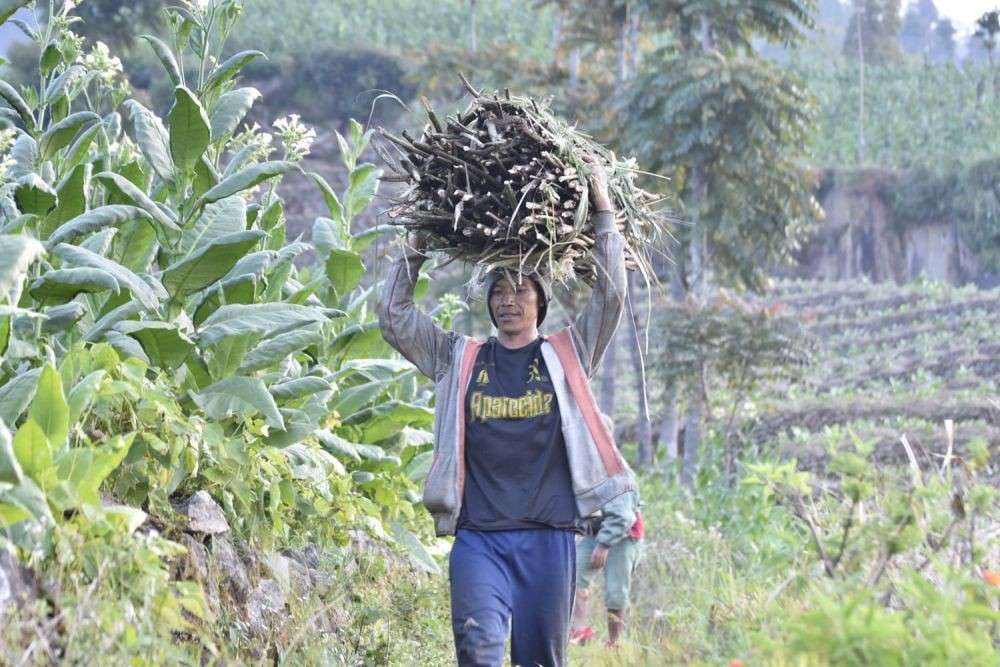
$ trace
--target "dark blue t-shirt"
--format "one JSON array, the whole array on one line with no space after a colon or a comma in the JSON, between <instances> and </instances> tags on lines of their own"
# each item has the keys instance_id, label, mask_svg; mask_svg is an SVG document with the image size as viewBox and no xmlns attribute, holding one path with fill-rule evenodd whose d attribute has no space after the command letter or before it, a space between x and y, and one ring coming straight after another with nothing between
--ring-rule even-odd
<instances>
[{"instance_id":1,"label":"dark blue t-shirt","mask_svg":"<svg viewBox=\"0 0 1000 667\"><path fill-rule=\"evenodd\" d=\"M458 527L480 530L502 530L552 527L579 531L582 524L578 517L561 426L559 408L541 351L542 338L519 349L507 349L491 337L478 353L466 397L465 455L466 473L463 501Z\"/></svg>"}]
</instances>

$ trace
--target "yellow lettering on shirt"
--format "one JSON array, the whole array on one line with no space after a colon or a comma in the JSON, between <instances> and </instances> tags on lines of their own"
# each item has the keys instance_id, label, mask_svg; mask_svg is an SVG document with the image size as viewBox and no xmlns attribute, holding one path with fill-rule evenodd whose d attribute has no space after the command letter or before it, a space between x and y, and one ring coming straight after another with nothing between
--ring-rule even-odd
<instances>
[{"instance_id":1,"label":"yellow lettering on shirt","mask_svg":"<svg viewBox=\"0 0 1000 667\"><path fill-rule=\"evenodd\" d=\"M482 422L499 419L525 419L552 414L554 394L538 390L533 390L520 397L495 397L486 395L478 391L472 392L470 400L470 409L473 420Z\"/></svg>"}]
</instances>

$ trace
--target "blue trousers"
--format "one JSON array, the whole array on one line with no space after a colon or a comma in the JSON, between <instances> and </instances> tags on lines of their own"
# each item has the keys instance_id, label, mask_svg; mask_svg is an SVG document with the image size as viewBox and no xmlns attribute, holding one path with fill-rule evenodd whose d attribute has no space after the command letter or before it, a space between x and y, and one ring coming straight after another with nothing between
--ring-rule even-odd
<instances>
[{"instance_id":1,"label":"blue trousers","mask_svg":"<svg viewBox=\"0 0 1000 667\"><path fill-rule=\"evenodd\" d=\"M459 529L449 558L453 630L458 664L462 667L498 667L503 665L506 639L511 636L511 663L523 667L560 667L566 663L566 651L575 586L576 570L574 535L568 531L553 529L482 531Z\"/></svg>"}]
</instances>

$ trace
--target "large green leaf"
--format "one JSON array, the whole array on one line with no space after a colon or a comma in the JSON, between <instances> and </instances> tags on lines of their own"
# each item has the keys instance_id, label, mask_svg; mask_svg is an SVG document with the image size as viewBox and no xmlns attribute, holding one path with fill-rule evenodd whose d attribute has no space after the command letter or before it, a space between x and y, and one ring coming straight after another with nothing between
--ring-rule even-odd
<instances>
[{"instance_id":1,"label":"large green leaf","mask_svg":"<svg viewBox=\"0 0 1000 667\"><path fill-rule=\"evenodd\" d=\"M152 112L136 101L130 99L123 104L128 111L134 130L136 143L156 173L164 180L172 182L174 178L174 166L171 156L169 135L161 120Z\"/></svg>"},{"instance_id":2,"label":"large green leaf","mask_svg":"<svg viewBox=\"0 0 1000 667\"><path fill-rule=\"evenodd\" d=\"M219 87L237 75L244 67L255 59L261 57L266 58L265 54L259 51L253 50L246 50L238 53L232 56L220 64L211 72L202 89L207 92Z\"/></svg>"},{"instance_id":3,"label":"large green leaf","mask_svg":"<svg viewBox=\"0 0 1000 667\"><path fill-rule=\"evenodd\" d=\"M29 409L29 418L35 421L39 425L53 447L60 449L65 442L69 431L69 409L63 389L61 378L57 370L50 364L46 364L43 368L37 384L36 391Z\"/></svg>"},{"instance_id":4,"label":"large green leaf","mask_svg":"<svg viewBox=\"0 0 1000 667\"><path fill-rule=\"evenodd\" d=\"M6 81L0 80L0 95L19 115L29 131L33 131L35 127L35 121L30 109L27 104L17 91Z\"/></svg>"},{"instance_id":5,"label":"large green leaf","mask_svg":"<svg viewBox=\"0 0 1000 667\"><path fill-rule=\"evenodd\" d=\"M174 219L140 188L122 175L111 172L102 172L93 177L122 200L130 203L144 211L161 226L178 233L180 229Z\"/></svg>"},{"instance_id":6,"label":"large green leaf","mask_svg":"<svg viewBox=\"0 0 1000 667\"><path fill-rule=\"evenodd\" d=\"M10 157L14 160L14 164L9 167L8 172L8 177L16 179L36 171L38 163L38 148L37 143L30 134L25 133L21 133L15 141L13 146L10 151Z\"/></svg>"},{"instance_id":7,"label":"large green leaf","mask_svg":"<svg viewBox=\"0 0 1000 667\"><path fill-rule=\"evenodd\" d=\"M276 335L263 341L247 354L238 372L247 373L259 370L278 363L289 355L323 341L322 324L311 324Z\"/></svg>"},{"instance_id":8,"label":"large green leaf","mask_svg":"<svg viewBox=\"0 0 1000 667\"><path fill-rule=\"evenodd\" d=\"M70 424L75 423L88 408L96 397L99 389L107 374L105 370L98 369L88 374L73 386L67 397L67 401L70 411Z\"/></svg>"},{"instance_id":9,"label":"large green leaf","mask_svg":"<svg viewBox=\"0 0 1000 667\"><path fill-rule=\"evenodd\" d=\"M336 222L328 218L322 217L317 217L314 222L312 229L312 242L316 249L317 255L324 260L333 249L345 247L345 240L341 238L338 226Z\"/></svg>"},{"instance_id":10,"label":"large green leaf","mask_svg":"<svg viewBox=\"0 0 1000 667\"><path fill-rule=\"evenodd\" d=\"M124 436L118 435L105 444L95 447L77 447L64 452L56 458L55 463L59 480L63 482L71 500L71 507L81 503L95 505L100 503L99 489L102 482L118 467L129 451L135 434L131 433Z\"/></svg>"},{"instance_id":11,"label":"large green leaf","mask_svg":"<svg viewBox=\"0 0 1000 667\"><path fill-rule=\"evenodd\" d=\"M348 250L333 249L329 253L325 264L326 274L330 281L331 286L337 299L341 299L358 285L365 269L364 265L359 254Z\"/></svg>"},{"instance_id":12,"label":"large green leaf","mask_svg":"<svg viewBox=\"0 0 1000 667\"><path fill-rule=\"evenodd\" d=\"M140 37L148 42L156 55L166 70L172 84L175 86L182 84L182 77L180 68L174 55L170 48L160 39L151 35L145 34Z\"/></svg>"},{"instance_id":13,"label":"large green leaf","mask_svg":"<svg viewBox=\"0 0 1000 667\"><path fill-rule=\"evenodd\" d=\"M264 417L268 425L283 431L285 427L284 421L273 398L260 379L237 376L224 379L209 386L193 396L196 403L210 419L223 419L230 416L236 416L244 419L259 413Z\"/></svg>"},{"instance_id":14,"label":"large green leaf","mask_svg":"<svg viewBox=\"0 0 1000 667\"><path fill-rule=\"evenodd\" d=\"M26 372L15 375L4 385L0 387L0 422L13 425L30 403L35 393L39 377L41 373L41 368L35 368Z\"/></svg>"},{"instance_id":15,"label":"large green leaf","mask_svg":"<svg viewBox=\"0 0 1000 667\"><path fill-rule=\"evenodd\" d=\"M193 171L195 165L207 148L210 141L210 121L198 98L186 87L179 85L175 88L175 102L168 115L168 122L170 134L170 149L174 164L184 172Z\"/></svg>"},{"instance_id":16,"label":"large green leaf","mask_svg":"<svg viewBox=\"0 0 1000 667\"><path fill-rule=\"evenodd\" d=\"M30 417L23 423L14 436L13 441L13 449L23 472L38 483L44 485L43 479L44 473L52 467L53 463L52 445L42 428Z\"/></svg>"},{"instance_id":17,"label":"large green leaf","mask_svg":"<svg viewBox=\"0 0 1000 667\"><path fill-rule=\"evenodd\" d=\"M42 244L27 236L15 235L0 235L0 300L16 285L20 283L23 275L37 258L45 254L45 250Z\"/></svg>"},{"instance_id":18,"label":"large green leaf","mask_svg":"<svg viewBox=\"0 0 1000 667\"><path fill-rule=\"evenodd\" d=\"M416 535L410 531L398 521L392 521L390 525L393 537L404 549L413 564L428 573L436 576L441 574L441 568Z\"/></svg>"},{"instance_id":19,"label":"large green leaf","mask_svg":"<svg viewBox=\"0 0 1000 667\"><path fill-rule=\"evenodd\" d=\"M321 323L326 321L329 316L328 311L312 307L285 303L257 303L244 305L235 304L222 306L204 321L198 337L201 344L210 346L229 336L251 333L266 335L315 322Z\"/></svg>"},{"instance_id":20,"label":"large green leaf","mask_svg":"<svg viewBox=\"0 0 1000 667\"><path fill-rule=\"evenodd\" d=\"M328 430L318 430L315 435L322 447L332 454L356 462L361 462L362 458L354 443L350 442Z\"/></svg>"},{"instance_id":21,"label":"large green leaf","mask_svg":"<svg viewBox=\"0 0 1000 667\"><path fill-rule=\"evenodd\" d=\"M75 168L86 161L91 146L101 130L102 125L96 124L89 127L80 134L74 141L65 154L62 161L61 168L63 173Z\"/></svg>"},{"instance_id":22,"label":"large green leaf","mask_svg":"<svg viewBox=\"0 0 1000 667\"><path fill-rule=\"evenodd\" d=\"M66 222L53 232L46 241L47 247L51 248L61 243L68 242L78 236L91 233L109 227L119 228L124 224L131 221L148 221L152 224L149 214L144 210L135 206L121 205L108 205L93 209Z\"/></svg>"},{"instance_id":23,"label":"large green leaf","mask_svg":"<svg viewBox=\"0 0 1000 667\"><path fill-rule=\"evenodd\" d=\"M162 276L162 281L167 290L174 296L186 295L204 289L225 275L237 261L259 242L264 236L264 232L257 230L249 230L219 237L190 255L164 270Z\"/></svg>"},{"instance_id":24,"label":"large green leaf","mask_svg":"<svg viewBox=\"0 0 1000 667\"><path fill-rule=\"evenodd\" d=\"M204 205L226 198L253 187L271 178L283 175L291 171L302 171L296 163L285 161L270 161L261 163L240 171L227 177L203 194L199 200L199 205Z\"/></svg>"},{"instance_id":25,"label":"large green leaf","mask_svg":"<svg viewBox=\"0 0 1000 667\"><path fill-rule=\"evenodd\" d=\"M113 330L107 332L104 337L106 342L111 345L122 359L133 358L137 359L147 366L151 366L152 363L139 342L133 338Z\"/></svg>"},{"instance_id":26,"label":"large green leaf","mask_svg":"<svg viewBox=\"0 0 1000 667\"><path fill-rule=\"evenodd\" d=\"M196 306L192 320L196 327L200 327L205 320L223 304L248 304L253 302L255 297L257 280L254 275L246 274L229 278L225 278L208 289Z\"/></svg>"},{"instance_id":27,"label":"large green leaf","mask_svg":"<svg viewBox=\"0 0 1000 667\"><path fill-rule=\"evenodd\" d=\"M342 361L363 358L373 358L387 355L391 351L382 336L377 321L363 324L353 325L346 328L335 338L329 350L330 357Z\"/></svg>"},{"instance_id":28,"label":"large green leaf","mask_svg":"<svg viewBox=\"0 0 1000 667\"><path fill-rule=\"evenodd\" d=\"M6 528L11 542L16 542L17 524L26 520L33 519L37 521L44 527L52 526L54 522L45 492L29 478L24 477L18 485L14 486L0 482L0 528ZM36 527L32 527L31 533L35 534Z\"/></svg>"},{"instance_id":29,"label":"large green leaf","mask_svg":"<svg viewBox=\"0 0 1000 667\"><path fill-rule=\"evenodd\" d=\"M0 420L0 483L17 484L22 480L23 473L13 448L12 436L6 425Z\"/></svg>"},{"instance_id":30,"label":"large green leaf","mask_svg":"<svg viewBox=\"0 0 1000 667\"><path fill-rule=\"evenodd\" d=\"M349 176L349 184L346 194L344 204L348 220L352 219L368 206L376 194L379 182L380 171L372 164L365 163L359 166L353 170Z\"/></svg>"},{"instance_id":31,"label":"large green leaf","mask_svg":"<svg viewBox=\"0 0 1000 667\"><path fill-rule=\"evenodd\" d=\"M142 311L143 307L138 301L130 300L109 311L98 320L94 324L84 335L84 340L88 342L95 342L100 339L119 322L132 318Z\"/></svg>"},{"instance_id":32,"label":"large green leaf","mask_svg":"<svg viewBox=\"0 0 1000 667\"><path fill-rule=\"evenodd\" d=\"M344 213L344 208L339 198L327 181L320 174L313 172L308 172L309 176L317 186L323 196L332 220L342 227L346 227L346 221ZM343 229L342 233L338 235L346 236L347 230Z\"/></svg>"},{"instance_id":33,"label":"large green leaf","mask_svg":"<svg viewBox=\"0 0 1000 667\"><path fill-rule=\"evenodd\" d=\"M308 376L304 377L292 379L275 385L271 385L269 390L275 398L286 401L308 396L322 392L332 391L333 387L328 381L322 378L313 376Z\"/></svg>"},{"instance_id":34,"label":"large green leaf","mask_svg":"<svg viewBox=\"0 0 1000 667\"><path fill-rule=\"evenodd\" d=\"M234 133L236 129L243 120L257 99L261 98L261 93L253 87L244 87L224 93L219 99L211 115L210 121L211 127L211 138L213 142L219 141Z\"/></svg>"},{"instance_id":35,"label":"large green leaf","mask_svg":"<svg viewBox=\"0 0 1000 667\"><path fill-rule=\"evenodd\" d=\"M40 302L66 302L81 293L95 293L110 289L115 294L119 293L119 285L114 276L100 269L85 267L48 270L32 283L29 292L32 297Z\"/></svg>"},{"instance_id":36,"label":"large green leaf","mask_svg":"<svg viewBox=\"0 0 1000 667\"><path fill-rule=\"evenodd\" d=\"M236 374L246 354L257 337L251 333L226 337L213 347L207 362L207 369L213 381L230 377Z\"/></svg>"},{"instance_id":37,"label":"large green leaf","mask_svg":"<svg viewBox=\"0 0 1000 667\"><path fill-rule=\"evenodd\" d=\"M153 365L172 370L177 368L183 363L194 346L192 342L175 324L158 321L124 321L119 323L114 327L116 331L129 336L138 341Z\"/></svg>"},{"instance_id":38,"label":"large green leaf","mask_svg":"<svg viewBox=\"0 0 1000 667\"><path fill-rule=\"evenodd\" d=\"M48 239L52 232L62 224L86 212L90 207L90 199L92 164L86 163L75 166L56 187L58 198L57 205L45 218L39 226L39 239L44 240Z\"/></svg>"},{"instance_id":39,"label":"large green leaf","mask_svg":"<svg viewBox=\"0 0 1000 667\"><path fill-rule=\"evenodd\" d=\"M378 442L394 435L407 426L423 428L433 425L433 410L422 406L418 406L398 401L389 401L364 411L360 411L344 419L344 423L355 424L362 428L362 439L368 442Z\"/></svg>"},{"instance_id":40,"label":"large green leaf","mask_svg":"<svg viewBox=\"0 0 1000 667\"><path fill-rule=\"evenodd\" d=\"M71 65L58 76L49 83L42 97L43 103L52 105L65 96L68 90L81 78L86 75L87 69L81 65Z\"/></svg>"},{"instance_id":41,"label":"large green leaf","mask_svg":"<svg viewBox=\"0 0 1000 667\"><path fill-rule=\"evenodd\" d=\"M57 192L37 174L29 173L17 179L14 191L14 199L20 212L44 216L57 205L58 197Z\"/></svg>"},{"instance_id":42,"label":"large green leaf","mask_svg":"<svg viewBox=\"0 0 1000 667\"><path fill-rule=\"evenodd\" d=\"M39 141L40 157L43 161L49 159L59 151L71 143L80 130L100 122L100 117L95 113L88 111L82 111L71 114L53 125L46 130Z\"/></svg>"},{"instance_id":43,"label":"large green leaf","mask_svg":"<svg viewBox=\"0 0 1000 667\"><path fill-rule=\"evenodd\" d=\"M379 399L391 386L391 380L376 380L351 387L340 391L331 405L331 409L343 417L350 415Z\"/></svg>"},{"instance_id":44,"label":"large green leaf","mask_svg":"<svg viewBox=\"0 0 1000 667\"><path fill-rule=\"evenodd\" d=\"M359 253L365 250L383 234L388 234L397 235L402 232L399 227L388 225L377 225L351 237L351 249Z\"/></svg>"},{"instance_id":45,"label":"large green leaf","mask_svg":"<svg viewBox=\"0 0 1000 667\"><path fill-rule=\"evenodd\" d=\"M155 311L159 309L160 301L156 291L139 276L120 264L83 248L66 244L59 244L52 251L65 262L73 266L80 266L100 269L114 276L118 283L130 291L135 299L148 309Z\"/></svg>"},{"instance_id":46,"label":"large green leaf","mask_svg":"<svg viewBox=\"0 0 1000 667\"><path fill-rule=\"evenodd\" d=\"M137 273L143 273L148 272L159 247L156 231L153 225L146 221L136 220L122 224L121 233L117 235L114 254L109 255L123 266Z\"/></svg>"},{"instance_id":47,"label":"large green leaf","mask_svg":"<svg viewBox=\"0 0 1000 667\"><path fill-rule=\"evenodd\" d=\"M79 244L79 246L96 254L102 256L107 257L113 241L117 235L118 229L113 227L109 227L96 232L89 236Z\"/></svg>"},{"instance_id":48,"label":"large green leaf","mask_svg":"<svg viewBox=\"0 0 1000 667\"><path fill-rule=\"evenodd\" d=\"M229 197L205 206L193 223L185 228L177 246L177 251L182 257L202 248L219 237L247 230L246 209L246 201L239 195Z\"/></svg>"}]
</instances>

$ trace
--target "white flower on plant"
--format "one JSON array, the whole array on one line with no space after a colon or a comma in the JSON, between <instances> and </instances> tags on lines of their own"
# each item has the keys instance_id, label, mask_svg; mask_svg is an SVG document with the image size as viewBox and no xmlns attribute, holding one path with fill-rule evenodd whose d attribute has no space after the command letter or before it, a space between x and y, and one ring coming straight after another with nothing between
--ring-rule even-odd
<instances>
[{"instance_id":1,"label":"white flower on plant","mask_svg":"<svg viewBox=\"0 0 1000 667\"><path fill-rule=\"evenodd\" d=\"M85 66L89 71L95 73L100 81L107 85L113 85L123 73L123 67L119 58L111 55L108 46L101 41L97 41L93 49L88 53L79 58L79 62Z\"/></svg>"},{"instance_id":2,"label":"white flower on plant","mask_svg":"<svg viewBox=\"0 0 1000 667\"><path fill-rule=\"evenodd\" d=\"M272 144L273 138L271 134L261 131L259 124L255 122L252 126L232 138L229 145L230 152L236 153L246 148L251 148L245 164L267 160L273 150Z\"/></svg>"},{"instance_id":3,"label":"white flower on plant","mask_svg":"<svg viewBox=\"0 0 1000 667\"><path fill-rule=\"evenodd\" d=\"M201 12L206 10L209 4L209 0L183 0L184 4L190 9L195 12Z\"/></svg>"},{"instance_id":4,"label":"white flower on plant","mask_svg":"<svg viewBox=\"0 0 1000 667\"><path fill-rule=\"evenodd\" d=\"M10 168L15 165L16 161L12 157L8 156L4 156L0 161L0 180L5 179L7 175Z\"/></svg>"},{"instance_id":5,"label":"white flower on plant","mask_svg":"<svg viewBox=\"0 0 1000 667\"><path fill-rule=\"evenodd\" d=\"M0 154L4 153L13 145L19 132L14 128L0 130Z\"/></svg>"},{"instance_id":6,"label":"white flower on plant","mask_svg":"<svg viewBox=\"0 0 1000 667\"><path fill-rule=\"evenodd\" d=\"M300 160L309 154L311 146L316 138L316 131L300 122L300 116L296 114L291 114L286 117L282 117L273 122L285 149L285 159L295 161Z\"/></svg>"}]
</instances>

